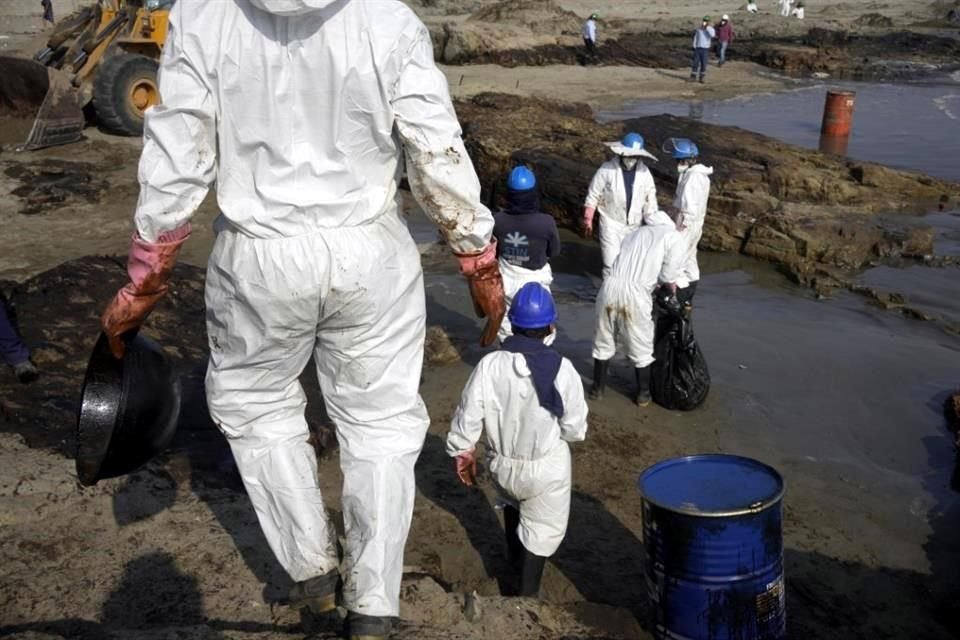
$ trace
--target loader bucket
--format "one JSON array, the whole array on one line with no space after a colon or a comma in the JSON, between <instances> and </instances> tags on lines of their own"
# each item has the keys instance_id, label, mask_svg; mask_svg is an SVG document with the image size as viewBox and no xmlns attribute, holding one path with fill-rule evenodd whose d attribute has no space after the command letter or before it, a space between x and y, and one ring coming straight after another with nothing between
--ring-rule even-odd
<instances>
[{"instance_id":1,"label":"loader bucket","mask_svg":"<svg viewBox=\"0 0 960 640\"><path fill-rule=\"evenodd\" d=\"M0 56L0 145L12 145L18 150L26 150L71 143L81 139L85 121L78 94L66 73L23 58Z\"/></svg>"}]
</instances>

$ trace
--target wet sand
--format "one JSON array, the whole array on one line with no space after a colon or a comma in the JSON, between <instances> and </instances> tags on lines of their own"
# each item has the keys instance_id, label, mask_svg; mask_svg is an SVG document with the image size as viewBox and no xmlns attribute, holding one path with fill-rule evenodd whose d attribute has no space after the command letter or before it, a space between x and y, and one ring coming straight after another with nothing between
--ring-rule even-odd
<instances>
[{"instance_id":1,"label":"wet sand","mask_svg":"<svg viewBox=\"0 0 960 640\"><path fill-rule=\"evenodd\" d=\"M647 613L642 574L641 514L634 480L645 467L670 456L717 450L754 456L777 467L786 477L785 563L790 638L951 638L958 627L949 605L959 585L954 571L960 551L952 541L960 516L949 488L954 456L939 406L954 384L960 340L931 325L875 309L853 295L819 302L755 260L706 256L694 324L711 369L713 386L705 406L688 414L633 406L628 399L633 379L624 360L614 362L611 390L603 402L592 403L588 440L574 447L575 492L568 536L545 572L544 596L557 609L531 610L546 627L516 628L510 613L522 605L495 598L507 573L500 524L487 477L475 492L457 486L442 441L470 368L485 352L475 345L480 327L452 259L431 241L432 227L415 219L413 231L425 254L429 322L444 329L463 361L426 367L421 390L433 421L417 470L418 495L406 560L402 638L650 638L639 628ZM26 640L31 629L71 638L157 638L175 630L184 638L296 637L300 622L289 610L269 602L283 595L285 579L264 544L250 507L233 474L224 442L201 411L202 350L183 344L175 352L192 364L183 370L190 393L180 433L171 453L134 475L80 491L72 482L69 459L18 443L10 432L32 439L70 429L75 384L46 392L41 406L61 423L34 425L31 406L7 378L0 379L0 399L12 421L1 423L0 449L8 462L0 475L0 504L4 505L0 549L12 590L0 590L6 604L0 622ZM554 289L560 310L558 349L589 377L598 246L564 232L565 261L558 262ZM78 294L68 287L69 317L29 317L28 336L48 335L42 367L67 365L82 372L83 361L62 360L76 349L58 336L82 340L110 283L100 282ZM174 310L203 300L196 283L184 284L150 323L169 331L196 331L203 314L190 311L186 325ZM328 508L338 515L340 478L335 455L321 459L320 477ZM475 590L488 601L488 612L481 626L463 622L457 597ZM57 285L45 285L44 304L56 306ZM603 635L572 634L574 619ZM447 629L447 635L428 635L415 624ZM323 420L311 391L311 421ZM303 382L313 391L312 373Z\"/></svg>"},{"instance_id":2,"label":"wet sand","mask_svg":"<svg viewBox=\"0 0 960 640\"><path fill-rule=\"evenodd\" d=\"M704 408L688 413L635 409L627 398L633 383L628 364L622 359L614 363L614 390L602 403L591 403L591 428L586 445L575 447L575 477L578 487L591 495L603 495L606 508L630 531L640 532L639 502L634 489L636 476L646 466L668 455L721 451L756 457L780 469L788 482L785 529L791 638L950 637L927 609L953 594L957 584L951 568L960 560L960 550L950 541L960 519L949 485L955 459L940 408L948 390L955 387L960 340L931 325L872 308L861 298L847 294L821 302L748 260L749 272L728 264L705 276L698 291L694 327L711 369L712 391ZM560 305L559 335L555 346L588 378L593 322L593 276L559 272L554 288ZM428 277L429 300L469 325L468 301L457 293L462 284L453 276ZM427 376L424 392L446 418L456 400L448 382L466 375L466 367L453 367L460 375ZM605 567L623 579L636 579L635 567ZM606 603L624 605L627 591L606 594ZM590 531L600 548L614 543L599 530ZM572 532L569 547L588 546ZM470 339L455 323L455 338ZM848 602L864 615L851 617ZM439 435L445 429L442 421L431 429Z\"/></svg>"},{"instance_id":3,"label":"wet sand","mask_svg":"<svg viewBox=\"0 0 960 640\"><path fill-rule=\"evenodd\" d=\"M790 639L953 638L960 634L957 528L960 510L950 487L955 457L940 409L944 398L958 386L960 339L934 324L885 311L852 294L819 301L766 265L737 256L704 255L705 276L698 293L695 326L714 378L706 406L689 414L634 407L628 400L633 377L622 359L614 365L612 391L602 403L592 403L588 441L574 447L575 490L569 534L545 572L545 598L560 608L543 610L496 597L505 568L499 519L488 478L476 492L457 486L441 441L471 366L485 353L475 345L479 328L463 284L445 250L433 247L434 229L416 220L413 234L426 253L429 323L443 327L463 361L426 367L421 388L433 421L416 473L419 491L406 560L402 638L646 638L640 511L634 480L645 466L671 456L715 450L754 456L777 467L787 478L785 534L788 625ZM128 478L80 490L72 479L72 462L53 451L23 444L43 431L62 444L70 438L77 384L68 384L34 399L2 372L0 426L0 557L6 569L0 592L0 634L31 640L54 638L303 638L300 618L274 601L287 586L257 527L254 514L231 471L224 441L206 419L199 389L203 368L202 352L183 373L193 387L190 416L172 453ZM135 201L138 141L110 138L89 129L86 143L30 155L28 162L96 158L96 176L110 184L94 203L78 197L27 218L12 196L0 208L0 226L15 230L15 250L0 252L0 279L22 280L79 255L125 253ZM457 96L495 89L588 102L609 109L640 97L691 100L779 90L790 83L734 61L702 87L685 84L683 70L567 67L505 69L481 66L444 69ZM599 247L565 232L555 289L561 312L557 349L572 359L588 385ZM83 312L27 318L31 339L44 344L42 367L82 369L84 355L73 355L95 324L106 294L70 289L69 301ZM944 291L956 290L954 271L894 271L882 266L863 278L895 289L910 284L926 309L948 315L959 313ZM633 1L597 5L613 19L673 20L678 24L705 11L702 2L643 4ZM201 266L208 256L215 205L209 198L198 215L182 262ZM328 508L339 513L339 476L335 455L319 463ZM484 623L464 622L461 593L474 591L490 598ZM8 171L25 158L0 153L0 194L25 185ZM835 12L857 16L868 3L837 4ZM884 9L899 17L910 8L900 2ZM55 412L57 420L35 423L40 410ZM202 323L202 311L194 308L189 327ZM563 2L578 13L587 10L583 2ZM151 322L178 325L161 312ZM175 303L200 293L181 289ZM66 330L72 338L59 343L53 338ZM315 394L310 415L320 419ZM588 624L592 636L573 625Z\"/></svg>"},{"instance_id":4,"label":"wet sand","mask_svg":"<svg viewBox=\"0 0 960 640\"><path fill-rule=\"evenodd\" d=\"M720 69L711 68L706 84L688 82L688 70L682 68L690 62L680 58L677 69L657 69L623 66L580 66L558 65L506 68L494 65L444 66L443 70L447 77L453 95L458 98L467 98L483 92L494 91L526 96L551 98L588 104L594 108L612 109L639 99L667 99L696 100L728 98L748 94L782 90L793 85L790 79L778 76L753 63L732 61Z\"/></svg>"}]
</instances>

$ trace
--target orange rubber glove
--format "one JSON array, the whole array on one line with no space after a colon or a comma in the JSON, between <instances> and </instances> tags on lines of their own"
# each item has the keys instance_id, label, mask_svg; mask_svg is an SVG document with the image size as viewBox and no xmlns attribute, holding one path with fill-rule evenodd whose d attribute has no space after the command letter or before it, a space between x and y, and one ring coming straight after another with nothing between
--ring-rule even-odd
<instances>
[{"instance_id":1,"label":"orange rubber glove","mask_svg":"<svg viewBox=\"0 0 960 640\"><path fill-rule=\"evenodd\" d=\"M462 484L468 487L473 487L476 481L477 469L477 464L475 456L475 448L460 454L455 458L457 475Z\"/></svg>"},{"instance_id":2,"label":"orange rubber glove","mask_svg":"<svg viewBox=\"0 0 960 640\"><path fill-rule=\"evenodd\" d=\"M493 343L506 311L503 283L496 255L496 238L483 250L472 254L455 254L459 262L461 273L467 278L476 314L481 318L486 318L487 322L479 343L485 347Z\"/></svg>"},{"instance_id":3,"label":"orange rubber glove","mask_svg":"<svg viewBox=\"0 0 960 640\"><path fill-rule=\"evenodd\" d=\"M110 350L116 358L122 359L126 346L124 335L139 328L155 306L168 290L168 281L181 246L190 237L191 227L189 223L177 229L160 235L157 243L150 243L141 239L137 233L133 235L128 255L127 271L131 281L118 291L102 315L101 324L109 342Z\"/></svg>"}]
</instances>

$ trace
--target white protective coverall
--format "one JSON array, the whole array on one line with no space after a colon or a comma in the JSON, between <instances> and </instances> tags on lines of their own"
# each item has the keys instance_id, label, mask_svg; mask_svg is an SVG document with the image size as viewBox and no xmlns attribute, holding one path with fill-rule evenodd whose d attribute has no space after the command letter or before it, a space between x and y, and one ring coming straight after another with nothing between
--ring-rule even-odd
<instances>
[{"instance_id":1,"label":"white protective coverall","mask_svg":"<svg viewBox=\"0 0 960 640\"><path fill-rule=\"evenodd\" d=\"M596 208L599 215L599 234L603 263L603 276L607 277L619 252L622 243L629 233L641 225L643 215L658 209L655 184L651 173L641 160L637 164L630 210L627 211L625 186L619 158L613 158L602 165L595 174L590 184L584 206Z\"/></svg>"},{"instance_id":2,"label":"white protective coverall","mask_svg":"<svg viewBox=\"0 0 960 640\"><path fill-rule=\"evenodd\" d=\"M424 343L425 300L419 254L399 211L397 193L404 151L410 185L427 214L443 228L454 251L475 252L488 246L494 218L480 202L480 184L464 147L444 75L435 67L430 33L410 9L394 0L180 0L173 8L158 76L163 103L146 113L136 227L146 241L187 222L216 179L220 215L205 285L210 355L206 386L210 413L227 438L269 545L293 580L302 581L338 568L334 529L324 510L304 411L306 399L298 379L311 356L315 356L320 387L337 430L343 479L342 501L346 540L343 571L345 604L350 611L372 616L397 616L404 547L415 501L414 467L430 421L418 391Z\"/></svg>"},{"instance_id":3,"label":"white protective coverall","mask_svg":"<svg viewBox=\"0 0 960 640\"><path fill-rule=\"evenodd\" d=\"M446 451L452 457L471 450L485 431L488 468L496 482L500 501L520 510L519 538L526 549L537 556L546 557L553 555L565 535L568 523L572 484L571 454L567 443L582 441L586 436L588 410L580 377L570 361L563 359L554 384L564 403L564 416L560 420L540 405L525 358L522 354L499 351L486 355L477 365L467 383L447 437Z\"/></svg>"},{"instance_id":4,"label":"white protective coverall","mask_svg":"<svg viewBox=\"0 0 960 640\"><path fill-rule=\"evenodd\" d=\"M673 205L679 213L678 223L686 227L681 230L686 246L686 253L682 275L677 281L677 287L684 288L700 279L700 272L697 259L697 248L703 232L713 169L702 164L696 164L687 168L680 173Z\"/></svg>"},{"instance_id":5,"label":"white protective coverall","mask_svg":"<svg viewBox=\"0 0 960 640\"><path fill-rule=\"evenodd\" d=\"M584 23L582 30L582 36L585 40L589 40L596 43L597 39L597 26L596 22L592 17Z\"/></svg>"},{"instance_id":6,"label":"white protective coverall","mask_svg":"<svg viewBox=\"0 0 960 640\"><path fill-rule=\"evenodd\" d=\"M533 270L514 265L505 259L501 257L498 262L504 285L505 302L508 310L512 304L513 298L522 287L531 282L536 282L545 287L549 292L553 279L552 269L549 263L538 269ZM505 314L498 332L498 339L501 343L513 334L509 317ZM547 344L552 344L553 338L547 340ZM555 337L555 333L550 335Z\"/></svg>"},{"instance_id":7,"label":"white protective coverall","mask_svg":"<svg viewBox=\"0 0 960 640\"><path fill-rule=\"evenodd\" d=\"M628 359L639 369L653 363L654 325L652 314L652 294L658 283L674 283L681 277L686 246L672 219L662 210L644 216L644 225L631 233L627 238L609 276L603 280L596 302L596 329L592 357L597 360L610 360L616 353L616 338L619 333L626 347Z\"/></svg>"}]
</instances>

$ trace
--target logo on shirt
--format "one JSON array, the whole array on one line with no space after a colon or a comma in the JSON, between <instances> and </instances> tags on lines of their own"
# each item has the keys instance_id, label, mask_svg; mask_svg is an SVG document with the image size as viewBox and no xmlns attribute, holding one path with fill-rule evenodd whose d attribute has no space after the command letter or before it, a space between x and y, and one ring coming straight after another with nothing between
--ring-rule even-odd
<instances>
[{"instance_id":1,"label":"logo on shirt","mask_svg":"<svg viewBox=\"0 0 960 640\"><path fill-rule=\"evenodd\" d=\"M504 242L504 246L501 251L501 256L509 263L515 266L522 266L530 260L529 251L529 244L528 237L518 232L511 232L506 235Z\"/></svg>"}]
</instances>

